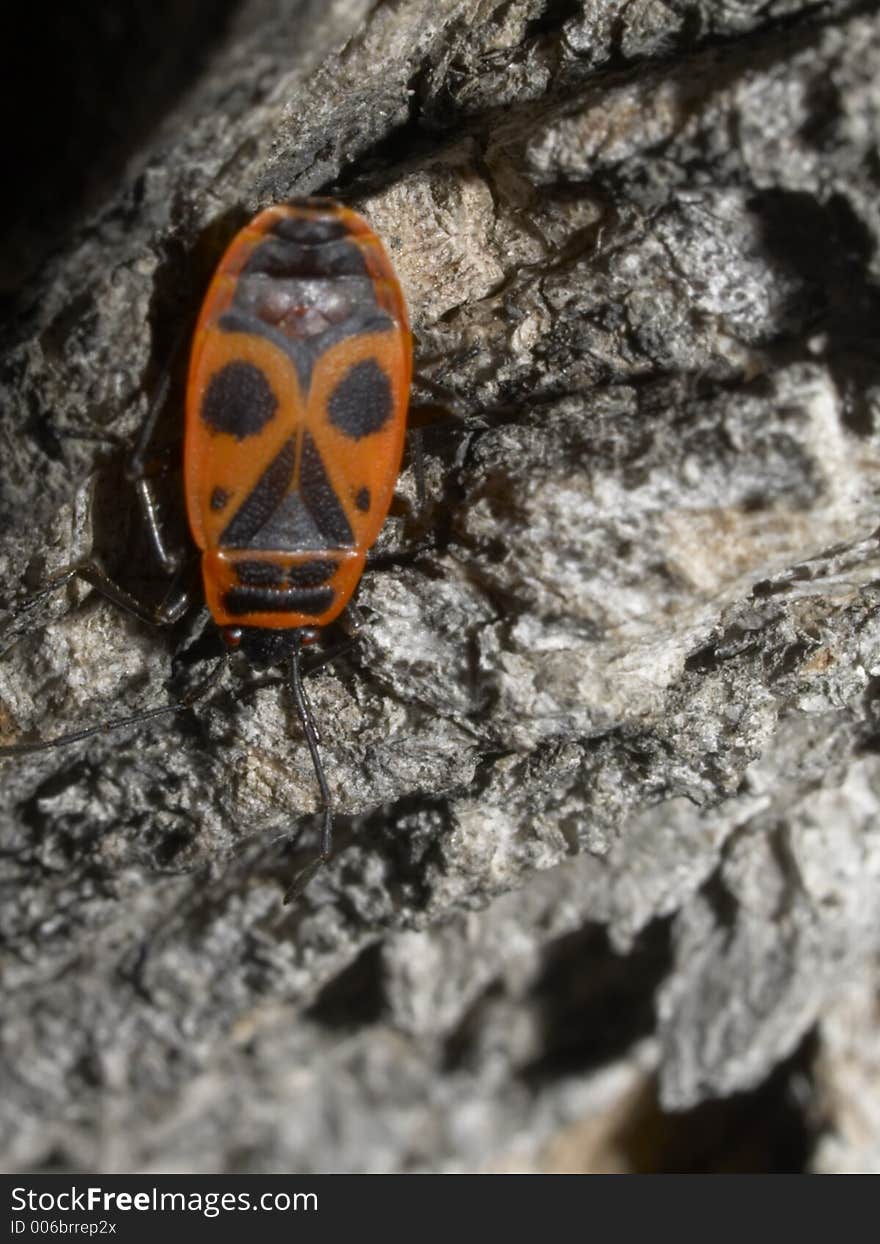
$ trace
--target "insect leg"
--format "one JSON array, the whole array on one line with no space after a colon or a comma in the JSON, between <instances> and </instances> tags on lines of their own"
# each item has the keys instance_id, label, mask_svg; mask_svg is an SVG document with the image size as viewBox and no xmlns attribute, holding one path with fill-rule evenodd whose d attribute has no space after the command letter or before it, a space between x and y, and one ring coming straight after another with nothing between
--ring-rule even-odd
<instances>
[{"instance_id":1,"label":"insect leg","mask_svg":"<svg viewBox=\"0 0 880 1244\"><path fill-rule=\"evenodd\" d=\"M370 550L367 554L365 560L365 569L371 571L379 571L411 563L424 554L435 551L437 546L435 536L431 534L411 544L391 549L376 551Z\"/></svg>"},{"instance_id":2,"label":"insect leg","mask_svg":"<svg viewBox=\"0 0 880 1244\"><path fill-rule=\"evenodd\" d=\"M4 635L47 597L67 584L76 577L84 578L101 594L110 599L120 607L145 621L158 625L168 625L180 619L189 603L189 595L180 590L173 598L171 592L157 609L145 606L113 583L96 563L90 561L77 564L62 571L28 597L23 604L10 615L3 629ZM14 634L10 641L0 648L0 657L4 656L21 636Z\"/></svg>"},{"instance_id":3,"label":"insect leg","mask_svg":"<svg viewBox=\"0 0 880 1244\"><path fill-rule=\"evenodd\" d=\"M414 391L420 388L428 395L428 401L411 405L408 412L407 442L415 478L418 511L425 511L427 496L424 450L424 430L449 422L464 426L462 413L455 405L451 395L439 385L417 372L413 377L412 383Z\"/></svg>"},{"instance_id":4,"label":"insect leg","mask_svg":"<svg viewBox=\"0 0 880 1244\"><path fill-rule=\"evenodd\" d=\"M336 622L349 638L342 650L346 650L357 637L359 632L367 625L367 620L362 611L352 599L347 605Z\"/></svg>"},{"instance_id":5,"label":"insect leg","mask_svg":"<svg viewBox=\"0 0 880 1244\"><path fill-rule=\"evenodd\" d=\"M144 604L113 581L95 561L88 561L77 566L72 572L83 578L98 592L124 611L148 623L161 626L172 625L182 617L191 603L191 590L174 582L162 602L155 606Z\"/></svg>"},{"instance_id":6,"label":"insect leg","mask_svg":"<svg viewBox=\"0 0 880 1244\"><path fill-rule=\"evenodd\" d=\"M77 575L79 569L75 566L66 569L55 576L45 584L30 595L10 616L5 629L7 629L21 618L25 616L48 596L65 585Z\"/></svg>"},{"instance_id":7,"label":"insect leg","mask_svg":"<svg viewBox=\"0 0 880 1244\"><path fill-rule=\"evenodd\" d=\"M454 403L451 391L418 371L415 371L412 378L412 386L414 390L419 389L437 399L447 409L451 408L450 417L454 411Z\"/></svg>"},{"instance_id":8,"label":"insect leg","mask_svg":"<svg viewBox=\"0 0 880 1244\"><path fill-rule=\"evenodd\" d=\"M152 553L164 572L171 575L180 569L183 559L182 550L170 548L161 527L158 508L152 483L146 476L139 476L132 481L137 497L140 510L146 529Z\"/></svg>"},{"instance_id":9,"label":"insect leg","mask_svg":"<svg viewBox=\"0 0 880 1244\"><path fill-rule=\"evenodd\" d=\"M288 682L303 728L322 798L323 821L320 854L293 880L284 897L284 902L289 903L300 896L314 876L329 860L332 848L332 810L331 797L318 748L318 738L312 713L304 689L300 664L301 644L297 635L287 670Z\"/></svg>"},{"instance_id":10,"label":"insect leg","mask_svg":"<svg viewBox=\"0 0 880 1244\"><path fill-rule=\"evenodd\" d=\"M182 559L181 551L170 549L161 528L156 499L152 484L148 476L148 452L161 414L169 395L174 365L186 340L186 332L180 332L176 340L167 363L150 401L147 413L125 467L126 478L134 487L153 553L162 569L170 575L179 569Z\"/></svg>"},{"instance_id":11,"label":"insect leg","mask_svg":"<svg viewBox=\"0 0 880 1244\"><path fill-rule=\"evenodd\" d=\"M168 545L160 523L158 507L152 482L145 474L143 456L143 445L139 441L127 465L126 476L134 487L139 507L153 554L161 568L170 575L179 569L183 559L180 550L172 550ZM156 419L149 415L145 427L151 431Z\"/></svg>"},{"instance_id":12,"label":"insect leg","mask_svg":"<svg viewBox=\"0 0 880 1244\"><path fill-rule=\"evenodd\" d=\"M174 365L186 338L186 333L182 330L177 336L156 388L150 400L146 416L138 434L137 438L126 465L126 474L128 479L133 482L146 474L148 452L159 418L167 400L170 390Z\"/></svg>"},{"instance_id":13,"label":"insect leg","mask_svg":"<svg viewBox=\"0 0 880 1244\"><path fill-rule=\"evenodd\" d=\"M423 440L421 428L413 427L408 431L408 443L410 451L415 479L417 504L420 512L425 510L427 495Z\"/></svg>"},{"instance_id":14,"label":"insect leg","mask_svg":"<svg viewBox=\"0 0 880 1244\"><path fill-rule=\"evenodd\" d=\"M51 739L28 743L11 744L0 746L0 758L27 755L50 750L72 744L93 736L187 710L208 694L216 684L227 662L228 657L224 654L205 680L179 699L169 704L116 718L112 718L78 730L69 732Z\"/></svg>"},{"instance_id":15,"label":"insect leg","mask_svg":"<svg viewBox=\"0 0 880 1244\"><path fill-rule=\"evenodd\" d=\"M25 616L49 595L77 577L83 578L97 591L125 611L153 625L172 625L182 617L190 603L191 595L188 589L179 585L183 559L181 554L169 550L162 534L157 507L151 483L143 473L145 448L168 392L169 379L166 374L152 403L142 432L127 466L127 474L134 486L152 550L162 569L171 576L176 576L160 605L146 605L114 582L92 556L65 569L32 594L9 618L5 630ZM7 644L0 651L1 657L11 645Z\"/></svg>"},{"instance_id":16,"label":"insect leg","mask_svg":"<svg viewBox=\"0 0 880 1244\"><path fill-rule=\"evenodd\" d=\"M37 590L9 617L3 629L4 635L48 596L77 577L83 578L98 592L126 612L149 624L160 626L173 625L184 615L192 600L192 595L189 589L174 582L162 602L156 606L144 604L111 580L96 562L89 560L65 569L46 584ZM0 648L0 659L4 656L22 635L16 634Z\"/></svg>"}]
</instances>

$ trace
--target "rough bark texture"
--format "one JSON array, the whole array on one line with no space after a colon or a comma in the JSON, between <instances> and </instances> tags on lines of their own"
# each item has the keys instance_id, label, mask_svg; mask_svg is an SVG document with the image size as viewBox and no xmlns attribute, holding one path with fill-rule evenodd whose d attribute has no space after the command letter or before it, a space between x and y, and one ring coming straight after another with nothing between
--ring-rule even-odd
<instances>
[{"instance_id":1,"label":"rough bark texture","mask_svg":"<svg viewBox=\"0 0 880 1244\"><path fill-rule=\"evenodd\" d=\"M175 339L192 321L221 226L263 204L306 192L333 192L366 213L387 242L410 300L423 372L446 389L461 419L428 432L429 510L419 517L409 468L380 546L416 550L367 574L359 598L369 621L358 647L309 680L340 823L338 856L293 908L280 905L287 879L315 846L315 783L301 733L277 685L235 695L254 675L237 668L199 713L2 765L3 1167L169 1170L788 1169L879 1170L877 967L880 948L880 538L878 534L880 25L873 4L828 0L399 0L248 0L226 6L217 44L84 214L59 226L53 256L38 255L5 334L0 455L3 602L10 611L93 544L129 586L155 593L119 464ZM7 628L0 677L0 726L7 742L164 701L175 652L180 679L200 676L211 650L189 626L156 633L73 585ZM181 395L173 391L165 434L171 442ZM166 505L175 522L177 480L167 476Z\"/></svg>"}]
</instances>

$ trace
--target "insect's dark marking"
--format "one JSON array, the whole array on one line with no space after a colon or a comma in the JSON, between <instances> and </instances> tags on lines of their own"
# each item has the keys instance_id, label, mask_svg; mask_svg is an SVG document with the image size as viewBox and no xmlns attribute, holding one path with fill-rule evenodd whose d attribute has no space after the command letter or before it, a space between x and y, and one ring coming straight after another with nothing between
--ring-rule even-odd
<instances>
[{"instance_id":1,"label":"insect's dark marking","mask_svg":"<svg viewBox=\"0 0 880 1244\"><path fill-rule=\"evenodd\" d=\"M288 355L296 368L299 380L304 390L308 389L314 362L331 346L347 338L369 333L389 332L397 327L392 317L375 306L368 305L348 315L338 322L332 322L329 328L304 339L289 336L283 330L268 323L251 309L227 311L217 322L223 331L259 335L272 342ZM333 282L327 282L322 294L326 300L332 297ZM240 296L247 285L246 279L241 278L238 288ZM358 298L364 293L370 283L363 281L364 290L358 290ZM324 304L320 297L315 304L320 307Z\"/></svg>"},{"instance_id":2,"label":"insect's dark marking","mask_svg":"<svg viewBox=\"0 0 880 1244\"><path fill-rule=\"evenodd\" d=\"M306 431L303 435L302 452L300 466L300 490L305 505L330 546L354 546L354 536L346 515L329 480L319 452L310 434Z\"/></svg>"},{"instance_id":3,"label":"insect's dark marking","mask_svg":"<svg viewBox=\"0 0 880 1244\"><path fill-rule=\"evenodd\" d=\"M313 245L336 240L345 236L347 231L344 222L332 216L322 217L296 217L281 219L273 227L271 232L282 239L300 244Z\"/></svg>"},{"instance_id":4,"label":"insect's dark marking","mask_svg":"<svg viewBox=\"0 0 880 1244\"><path fill-rule=\"evenodd\" d=\"M369 511L371 503L371 495L368 487L362 486L358 491L355 497L355 505L358 510L365 513Z\"/></svg>"},{"instance_id":5,"label":"insect's dark marking","mask_svg":"<svg viewBox=\"0 0 880 1244\"><path fill-rule=\"evenodd\" d=\"M265 526L255 538L251 547L292 551L300 551L322 549L328 544L298 492L291 492Z\"/></svg>"},{"instance_id":6,"label":"insect's dark marking","mask_svg":"<svg viewBox=\"0 0 880 1244\"><path fill-rule=\"evenodd\" d=\"M292 567L288 570L287 579L295 588L313 588L319 586L332 576L336 568L337 563L327 559L314 559Z\"/></svg>"},{"instance_id":7,"label":"insect's dark marking","mask_svg":"<svg viewBox=\"0 0 880 1244\"><path fill-rule=\"evenodd\" d=\"M380 430L391 417L393 408L391 385L387 375L374 359L368 359L352 366L331 394L328 404L328 412L331 423L351 439L359 440Z\"/></svg>"},{"instance_id":8,"label":"insect's dark marking","mask_svg":"<svg viewBox=\"0 0 880 1244\"><path fill-rule=\"evenodd\" d=\"M282 569L270 562L259 560L242 560L235 563L236 574L240 583L249 587L281 586L283 574Z\"/></svg>"},{"instance_id":9,"label":"insect's dark marking","mask_svg":"<svg viewBox=\"0 0 880 1244\"><path fill-rule=\"evenodd\" d=\"M278 406L277 398L261 370L250 362L235 360L227 364L211 377L202 403L201 414L204 421L214 432L229 434L240 440L257 434L273 418Z\"/></svg>"},{"instance_id":10,"label":"insect's dark marking","mask_svg":"<svg viewBox=\"0 0 880 1244\"><path fill-rule=\"evenodd\" d=\"M274 590L270 588L248 587L231 588L224 596L223 601L226 611L233 616L241 616L254 612L287 613L297 612L317 616L325 612L332 603L335 594L332 588L318 588L311 590Z\"/></svg>"},{"instance_id":11,"label":"insect's dark marking","mask_svg":"<svg viewBox=\"0 0 880 1244\"><path fill-rule=\"evenodd\" d=\"M359 247L346 238L326 242L319 246L307 245L271 236L256 246L241 272L246 275L261 274L273 277L292 278L316 278L369 275L364 256Z\"/></svg>"},{"instance_id":12,"label":"insect's dark marking","mask_svg":"<svg viewBox=\"0 0 880 1244\"><path fill-rule=\"evenodd\" d=\"M311 195L291 200L291 206L303 208L313 212L323 212L329 215L337 216L339 211L339 205L335 199L327 195Z\"/></svg>"},{"instance_id":13,"label":"insect's dark marking","mask_svg":"<svg viewBox=\"0 0 880 1244\"><path fill-rule=\"evenodd\" d=\"M231 495L226 489L219 487L215 487L212 491L209 504L212 511L221 511L227 504Z\"/></svg>"},{"instance_id":14,"label":"insect's dark marking","mask_svg":"<svg viewBox=\"0 0 880 1244\"><path fill-rule=\"evenodd\" d=\"M241 634L240 650L256 669L265 669L278 664L289 658L291 653L293 632L287 628L277 629L243 626L238 628Z\"/></svg>"},{"instance_id":15,"label":"insect's dark marking","mask_svg":"<svg viewBox=\"0 0 880 1244\"><path fill-rule=\"evenodd\" d=\"M251 492L245 499L220 536L218 544L222 547L245 547L264 548L268 547L260 537L267 524L286 496L291 483L295 463L296 441L292 436L285 444L264 472Z\"/></svg>"},{"instance_id":16,"label":"insect's dark marking","mask_svg":"<svg viewBox=\"0 0 880 1244\"><path fill-rule=\"evenodd\" d=\"M346 516L336 496L314 442L308 433L304 433L299 476L299 489L292 490L297 441L292 437L272 461L218 538L220 547L295 551L354 545L354 537Z\"/></svg>"}]
</instances>

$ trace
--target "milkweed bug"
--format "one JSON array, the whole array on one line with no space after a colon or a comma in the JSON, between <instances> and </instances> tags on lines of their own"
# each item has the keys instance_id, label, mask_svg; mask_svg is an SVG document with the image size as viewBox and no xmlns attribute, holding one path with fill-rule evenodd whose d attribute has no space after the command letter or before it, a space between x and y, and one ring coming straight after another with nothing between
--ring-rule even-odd
<instances>
[{"instance_id":1,"label":"milkweed bug","mask_svg":"<svg viewBox=\"0 0 880 1244\"><path fill-rule=\"evenodd\" d=\"M195 328L187 383L184 452L185 499L191 533L200 552L205 601L229 652L239 649L257 666L282 665L297 709L321 793L323 823L320 852L287 893L299 892L330 856L332 837L331 797L318 750L318 736L302 682L301 651L347 609L391 503L403 451L412 367L412 339L404 296L382 243L360 215L328 199L310 198L262 210L233 238L212 279ZM155 399L129 466L156 556L168 572L176 560L165 548L145 464L145 450L167 390ZM167 623L181 617L188 600L180 594L158 610L145 610L92 563L77 565L50 585L47 592L78 573L109 598L140 616ZM188 708L213 685L213 678L180 702L40 742L0 747L0 756L19 755L77 741L94 733Z\"/></svg>"}]
</instances>

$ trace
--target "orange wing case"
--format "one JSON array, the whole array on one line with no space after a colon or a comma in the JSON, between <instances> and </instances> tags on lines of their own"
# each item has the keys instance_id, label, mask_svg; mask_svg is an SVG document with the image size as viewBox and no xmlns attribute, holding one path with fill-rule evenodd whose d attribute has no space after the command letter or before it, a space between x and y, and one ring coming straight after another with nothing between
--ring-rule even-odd
<instances>
[{"instance_id":1,"label":"orange wing case","mask_svg":"<svg viewBox=\"0 0 880 1244\"><path fill-rule=\"evenodd\" d=\"M412 363L411 333L403 294L382 244L361 216L328 200L311 199L263 210L233 239L212 280L196 328L188 379L185 448L185 486L190 528L201 553L207 604L219 626L277 629L322 627L335 619L350 600L390 505L402 455Z\"/></svg>"}]
</instances>

